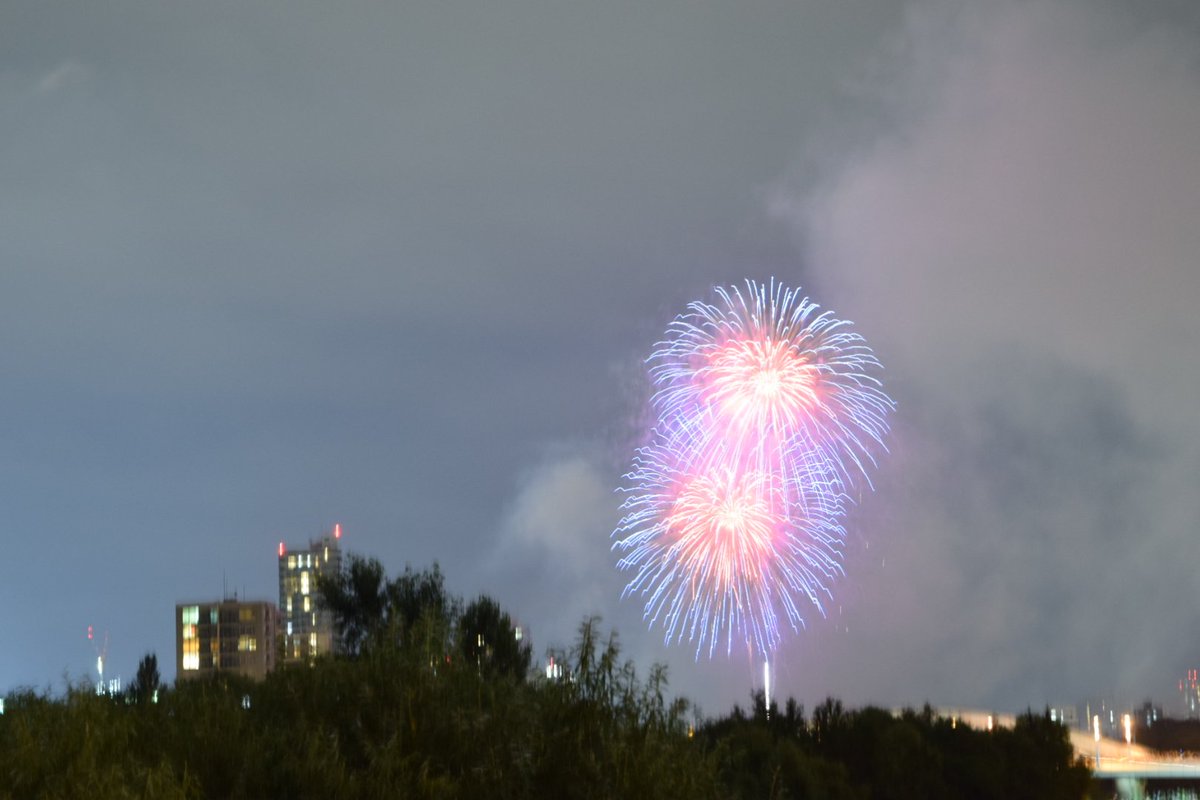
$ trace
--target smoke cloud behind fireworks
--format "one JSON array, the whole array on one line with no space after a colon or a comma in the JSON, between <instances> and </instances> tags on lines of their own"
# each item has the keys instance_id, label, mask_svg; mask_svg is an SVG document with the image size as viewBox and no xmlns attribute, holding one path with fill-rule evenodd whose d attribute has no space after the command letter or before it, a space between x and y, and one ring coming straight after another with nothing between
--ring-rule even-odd
<instances>
[{"instance_id":1,"label":"smoke cloud behind fireworks","mask_svg":"<svg viewBox=\"0 0 1200 800\"><path fill-rule=\"evenodd\" d=\"M888 685L966 698L985 686L990 697L1026 695L1033 704L1108 692L1132 702L1137 692L1168 694L1173 671L1196 658L1190 635L1200 613L1194 602L1200 579L1191 567L1200 520L1194 485L1200 458L1192 398L1200 388L1200 364L1192 353L1200 333L1194 306L1200 292L1200 201L1200 100L1194 32L1136 27L1120 12L1094 13L1079 4L1032 4L941 14L941 7L913 12L900 43L900 78L881 83L893 98L894 127L829 167L819 188L784 186L775 197L775 212L795 225L820 283L858 318L893 373L895 396L907 413L897 435L895 471L873 511L878 574L863 584L863 600L874 612L857 617L857 635L883 644L887 657L874 666L858 661L848 677L886 695Z\"/></svg>"}]
</instances>

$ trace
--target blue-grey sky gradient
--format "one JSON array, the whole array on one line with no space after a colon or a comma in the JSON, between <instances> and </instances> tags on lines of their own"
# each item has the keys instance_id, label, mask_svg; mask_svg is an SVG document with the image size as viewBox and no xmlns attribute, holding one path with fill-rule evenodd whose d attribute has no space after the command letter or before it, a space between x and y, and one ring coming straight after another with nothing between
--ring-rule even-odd
<instances>
[{"instance_id":1,"label":"blue-grey sky gradient","mask_svg":"<svg viewBox=\"0 0 1200 800\"><path fill-rule=\"evenodd\" d=\"M93 670L86 626L110 632L110 670L130 677L141 654L153 650L173 678L173 604L232 591L274 600L277 541L303 542L340 521L350 549L379 557L392 572L440 561L455 592L487 591L531 627L537 648L568 644L584 614L600 613L639 663L669 662L673 686L715 712L744 699L761 672L743 654L703 662L645 629L609 553L619 479L637 439L647 388L640 362L672 316L715 284L776 276L858 323L888 366L887 384L899 402L893 448L851 520L846 573L829 618L790 638L778 657L779 694L892 704L929 702L1015 709L1104 693L1169 700L1174 678L1200 663L1197 628L1200 434L1194 425L1200 200L1200 17L1189 2L617 2L320 3L16 2L0 10L0 469L5 507L0 565L0 688L60 686Z\"/></svg>"}]
</instances>

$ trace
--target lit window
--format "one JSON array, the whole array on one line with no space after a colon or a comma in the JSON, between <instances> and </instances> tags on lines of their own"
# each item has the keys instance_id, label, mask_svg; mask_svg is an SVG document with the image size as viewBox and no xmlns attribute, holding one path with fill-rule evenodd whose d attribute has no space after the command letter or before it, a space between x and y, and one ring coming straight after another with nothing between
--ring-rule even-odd
<instances>
[{"instance_id":1,"label":"lit window","mask_svg":"<svg viewBox=\"0 0 1200 800\"><path fill-rule=\"evenodd\" d=\"M311 618L312 620L312 624L315 628L316 624L316 614L314 611Z\"/></svg>"},{"instance_id":2,"label":"lit window","mask_svg":"<svg viewBox=\"0 0 1200 800\"><path fill-rule=\"evenodd\" d=\"M245 623L254 621L254 611L253 607L242 607L239 611L239 622Z\"/></svg>"},{"instance_id":3,"label":"lit window","mask_svg":"<svg viewBox=\"0 0 1200 800\"><path fill-rule=\"evenodd\" d=\"M303 611L307 612L311 611L311 596L304 596L303 601Z\"/></svg>"},{"instance_id":4,"label":"lit window","mask_svg":"<svg viewBox=\"0 0 1200 800\"><path fill-rule=\"evenodd\" d=\"M317 632L311 632L309 636L309 646L311 655L316 655L317 651Z\"/></svg>"},{"instance_id":5,"label":"lit window","mask_svg":"<svg viewBox=\"0 0 1200 800\"><path fill-rule=\"evenodd\" d=\"M181 622L185 625L198 623L199 619L199 606L186 606L181 609Z\"/></svg>"},{"instance_id":6,"label":"lit window","mask_svg":"<svg viewBox=\"0 0 1200 800\"><path fill-rule=\"evenodd\" d=\"M182 629L182 637L185 641L192 640L197 638L197 625L193 624L185 624Z\"/></svg>"},{"instance_id":7,"label":"lit window","mask_svg":"<svg viewBox=\"0 0 1200 800\"><path fill-rule=\"evenodd\" d=\"M310 584L308 571L301 572L301 594L308 595L310 591Z\"/></svg>"},{"instance_id":8,"label":"lit window","mask_svg":"<svg viewBox=\"0 0 1200 800\"><path fill-rule=\"evenodd\" d=\"M287 635L290 636L293 634L293 623L289 620L287 623Z\"/></svg>"},{"instance_id":9,"label":"lit window","mask_svg":"<svg viewBox=\"0 0 1200 800\"><path fill-rule=\"evenodd\" d=\"M293 612L293 597L289 594L286 599L286 608L287 614L291 615Z\"/></svg>"},{"instance_id":10,"label":"lit window","mask_svg":"<svg viewBox=\"0 0 1200 800\"><path fill-rule=\"evenodd\" d=\"M199 641L193 638L187 641L183 642L183 653L182 666L185 671L199 670Z\"/></svg>"},{"instance_id":11,"label":"lit window","mask_svg":"<svg viewBox=\"0 0 1200 800\"><path fill-rule=\"evenodd\" d=\"M239 637L238 642L238 648L239 652L255 652L257 649L257 639L253 636L244 635Z\"/></svg>"},{"instance_id":12,"label":"lit window","mask_svg":"<svg viewBox=\"0 0 1200 800\"><path fill-rule=\"evenodd\" d=\"M210 620L210 624L218 624L219 618L219 611L217 607L212 607L209 612Z\"/></svg>"},{"instance_id":13,"label":"lit window","mask_svg":"<svg viewBox=\"0 0 1200 800\"><path fill-rule=\"evenodd\" d=\"M295 555L288 555L287 568L290 569L296 569L296 559Z\"/></svg>"},{"instance_id":14,"label":"lit window","mask_svg":"<svg viewBox=\"0 0 1200 800\"><path fill-rule=\"evenodd\" d=\"M308 552L306 560L307 562L307 566L311 568L312 566L312 554Z\"/></svg>"}]
</instances>

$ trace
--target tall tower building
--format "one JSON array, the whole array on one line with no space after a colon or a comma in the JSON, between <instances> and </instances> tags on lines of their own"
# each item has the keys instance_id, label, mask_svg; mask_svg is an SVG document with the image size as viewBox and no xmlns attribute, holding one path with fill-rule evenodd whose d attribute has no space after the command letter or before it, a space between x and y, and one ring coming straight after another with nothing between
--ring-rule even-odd
<instances>
[{"instance_id":1,"label":"tall tower building","mask_svg":"<svg viewBox=\"0 0 1200 800\"><path fill-rule=\"evenodd\" d=\"M333 577L341 570L342 560L340 541L342 533L340 524L335 524L332 530L317 540L310 540L307 549L294 549L280 541L278 550L279 566L279 607L282 619L283 648L282 657L284 663L306 663L319 656L337 653L337 640L332 615L319 604L317 576Z\"/></svg>"}]
</instances>

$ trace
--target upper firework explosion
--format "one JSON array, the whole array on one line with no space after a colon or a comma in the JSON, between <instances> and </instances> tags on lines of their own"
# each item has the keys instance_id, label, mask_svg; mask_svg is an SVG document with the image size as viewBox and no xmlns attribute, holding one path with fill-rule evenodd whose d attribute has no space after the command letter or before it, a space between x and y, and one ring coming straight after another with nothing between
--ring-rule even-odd
<instances>
[{"instance_id":1,"label":"upper firework explosion","mask_svg":"<svg viewBox=\"0 0 1200 800\"><path fill-rule=\"evenodd\" d=\"M882 448L893 404L872 374L882 368L863 340L848 325L781 284L747 281L745 289L717 287L718 305L696 301L668 327L666 339L657 344L648 361L656 390L652 402L657 417L650 444L638 451L624 490L629 493L613 547L623 553L618 566L635 572L624 593L645 597L645 617L664 626L666 640L696 640L698 657L707 643L710 657L723 638L728 653L737 637L766 655L780 643L779 617L783 616L795 631L805 623L800 604L807 599L822 615L831 580L841 573L842 518L848 502L847 487L874 466L873 448Z\"/></svg>"}]
</instances>

